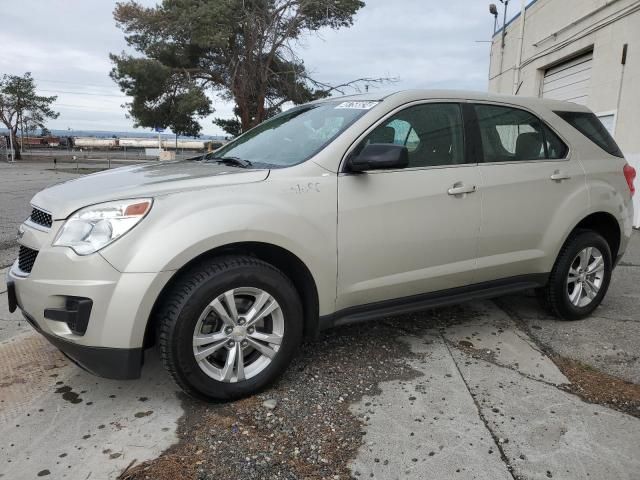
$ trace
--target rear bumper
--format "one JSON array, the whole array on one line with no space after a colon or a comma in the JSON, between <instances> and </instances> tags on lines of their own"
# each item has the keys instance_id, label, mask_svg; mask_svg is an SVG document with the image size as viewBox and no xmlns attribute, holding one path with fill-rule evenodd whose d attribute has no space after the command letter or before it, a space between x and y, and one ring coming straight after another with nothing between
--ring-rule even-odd
<instances>
[{"instance_id":1,"label":"rear bumper","mask_svg":"<svg viewBox=\"0 0 640 480\"><path fill-rule=\"evenodd\" d=\"M143 348L118 348L98 347L82 345L65 340L42 330L34 319L23 311L23 315L36 331L42 335L72 361L85 370L95 375L106 378L122 380L139 378L143 360Z\"/></svg>"}]
</instances>

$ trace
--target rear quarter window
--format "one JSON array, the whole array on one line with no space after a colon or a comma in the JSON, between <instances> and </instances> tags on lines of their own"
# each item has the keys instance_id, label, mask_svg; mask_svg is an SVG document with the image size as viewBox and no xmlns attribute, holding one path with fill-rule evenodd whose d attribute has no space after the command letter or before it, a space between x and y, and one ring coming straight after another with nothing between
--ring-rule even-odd
<instances>
[{"instance_id":1,"label":"rear quarter window","mask_svg":"<svg viewBox=\"0 0 640 480\"><path fill-rule=\"evenodd\" d=\"M555 111L555 113L581 133L601 148L606 152L614 156L623 158L623 154L614 140L599 119L593 113L587 112L577 112Z\"/></svg>"}]
</instances>

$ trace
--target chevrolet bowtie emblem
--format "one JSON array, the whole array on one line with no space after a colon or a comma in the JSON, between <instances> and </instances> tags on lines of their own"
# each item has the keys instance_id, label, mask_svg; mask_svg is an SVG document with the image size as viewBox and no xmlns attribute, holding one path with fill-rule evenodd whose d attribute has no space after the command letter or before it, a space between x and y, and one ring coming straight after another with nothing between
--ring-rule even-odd
<instances>
[{"instance_id":1,"label":"chevrolet bowtie emblem","mask_svg":"<svg viewBox=\"0 0 640 480\"><path fill-rule=\"evenodd\" d=\"M25 232L23 228L21 226L18 230L16 237L17 240L19 240L23 237Z\"/></svg>"}]
</instances>

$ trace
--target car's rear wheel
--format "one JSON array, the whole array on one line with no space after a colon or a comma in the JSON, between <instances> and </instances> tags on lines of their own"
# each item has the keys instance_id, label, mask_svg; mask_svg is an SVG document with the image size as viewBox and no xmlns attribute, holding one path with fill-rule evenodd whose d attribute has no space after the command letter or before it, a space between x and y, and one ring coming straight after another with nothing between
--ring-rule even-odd
<instances>
[{"instance_id":1,"label":"car's rear wheel","mask_svg":"<svg viewBox=\"0 0 640 480\"><path fill-rule=\"evenodd\" d=\"M610 282L612 270L612 263L609 245L603 237L594 231L579 231L574 234L563 247L556 261L550 276L548 285L538 291L538 295L543 305L552 313L560 318L567 320L575 320L583 318L589 315L599 306L607 291Z\"/></svg>"},{"instance_id":2,"label":"car's rear wheel","mask_svg":"<svg viewBox=\"0 0 640 480\"><path fill-rule=\"evenodd\" d=\"M287 367L302 337L302 309L299 297L291 281L279 270L267 263L250 257L235 256L215 259L182 275L159 310L159 342L164 365L178 385L189 394L203 399L228 400L252 394L274 381Z\"/></svg>"}]
</instances>

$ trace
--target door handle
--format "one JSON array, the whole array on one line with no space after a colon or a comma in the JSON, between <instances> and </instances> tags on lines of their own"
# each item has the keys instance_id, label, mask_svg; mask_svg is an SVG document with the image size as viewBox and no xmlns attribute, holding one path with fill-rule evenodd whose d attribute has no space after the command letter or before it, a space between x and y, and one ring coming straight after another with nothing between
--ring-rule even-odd
<instances>
[{"instance_id":1,"label":"door handle","mask_svg":"<svg viewBox=\"0 0 640 480\"><path fill-rule=\"evenodd\" d=\"M558 170L556 170L550 177L551 180L558 181L567 180L571 178L570 175L567 174Z\"/></svg>"},{"instance_id":2,"label":"door handle","mask_svg":"<svg viewBox=\"0 0 640 480\"><path fill-rule=\"evenodd\" d=\"M461 195L467 193L474 193L476 190L476 186L474 185L469 186L463 185L459 183L457 183L447 190L448 195Z\"/></svg>"}]
</instances>

